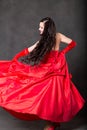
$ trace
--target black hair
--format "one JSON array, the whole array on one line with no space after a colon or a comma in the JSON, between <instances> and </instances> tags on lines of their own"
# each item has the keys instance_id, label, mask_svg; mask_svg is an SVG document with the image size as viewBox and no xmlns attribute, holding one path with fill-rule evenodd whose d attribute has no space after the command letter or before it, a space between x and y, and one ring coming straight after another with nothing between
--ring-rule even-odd
<instances>
[{"instance_id":1,"label":"black hair","mask_svg":"<svg viewBox=\"0 0 87 130\"><path fill-rule=\"evenodd\" d=\"M47 53L51 51L54 46L55 48L56 40L56 29L54 21L49 17L48 17L41 19L40 22L44 22L45 25L44 28L43 34L42 34L40 39L38 43L34 49L26 56L24 58L22 61L28 64L34 65L38 65L46 54Z\"/></svg>"}]
</instances>

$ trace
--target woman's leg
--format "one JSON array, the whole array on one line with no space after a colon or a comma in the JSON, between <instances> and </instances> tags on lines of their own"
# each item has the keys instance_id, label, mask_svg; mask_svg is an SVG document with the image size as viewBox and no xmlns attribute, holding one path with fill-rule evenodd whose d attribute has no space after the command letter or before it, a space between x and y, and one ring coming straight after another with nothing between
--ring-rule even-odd
<instances>
[{"instance_id":1,"label":"woman's leg","mask_svg":"<svg viewBox=\"0 0 87 130\"><path fill-rule=\"evenodd\" d=\"M60 123L48 121L46 121L47 123L44 129L45 130L55 130L56 127L60 127Z\"/></svg>"}]
</instances>

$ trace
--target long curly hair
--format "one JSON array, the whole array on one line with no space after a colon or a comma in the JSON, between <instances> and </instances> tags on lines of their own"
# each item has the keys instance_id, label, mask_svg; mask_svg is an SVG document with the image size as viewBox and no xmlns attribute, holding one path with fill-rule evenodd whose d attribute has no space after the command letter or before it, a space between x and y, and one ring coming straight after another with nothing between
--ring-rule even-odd
<instances>
[{"instance_id":1,"label":"long curly hair","mask_svg":"<svg viewBox=\"0 0 87 130\"><path fill-rule=\"evenodd\" d=\"M42 34L40 39L38 43L34 49L26 56L21 60L25 63L30 64L33 66L34 65L38 65L46 54L47 53L51 51L54 46L55 48L56 40L56 29L54 21L49 17L45 17L47 18L43 18L40 22L44 22L44 29L43 34Z\"/></svg>"}]
</instances>

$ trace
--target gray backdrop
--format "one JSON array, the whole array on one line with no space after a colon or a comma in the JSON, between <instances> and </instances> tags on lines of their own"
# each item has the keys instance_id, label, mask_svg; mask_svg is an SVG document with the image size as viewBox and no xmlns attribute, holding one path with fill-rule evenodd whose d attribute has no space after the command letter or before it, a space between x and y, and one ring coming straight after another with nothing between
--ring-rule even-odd
<instances>
[{"instance_id":1,"label":"gray backdrop","mask_svg":"<svg viewBox=\"0 0 87 130\"><path fill-rule=\"evenodd\" d=\"M38 39L39 38L38 27L41 18L49 16L53 18L55 22L57 28L57 32L60 32L71 38L77 42L77 46L71 51L66 55L67 60L69 65L69 69L73 76L72 80L74 82L84 98L85 98L86 101L87 94L87 90L86 75L87 77L86 70L86 44L86 18L85 20L86 12L85 14L86 8L86 1L80 0L30 0L0 0L0 60L11 60L14 55L26 47L28 47L35 43ZM61 47L65 47L65 44L61 44ZM86 107L82 110L85 111Z\"/></svg>"}]
</instances>

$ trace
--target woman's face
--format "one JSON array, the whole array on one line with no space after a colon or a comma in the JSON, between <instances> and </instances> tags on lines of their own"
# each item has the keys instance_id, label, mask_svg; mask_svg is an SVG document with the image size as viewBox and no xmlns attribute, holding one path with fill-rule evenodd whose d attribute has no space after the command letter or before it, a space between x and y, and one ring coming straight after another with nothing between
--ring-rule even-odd
<instances>
[{"instance_id":1,"label":"woman's face","mask_svg":"<svg viewBox=\"0 0 87 130\"><path fill-rule=\"evenodd\" d=\"M45 26L44 22L40 22L39 27L39 31L41 36L42 35L44 31L44 26Z\"/></svg>"}]
</instances>

